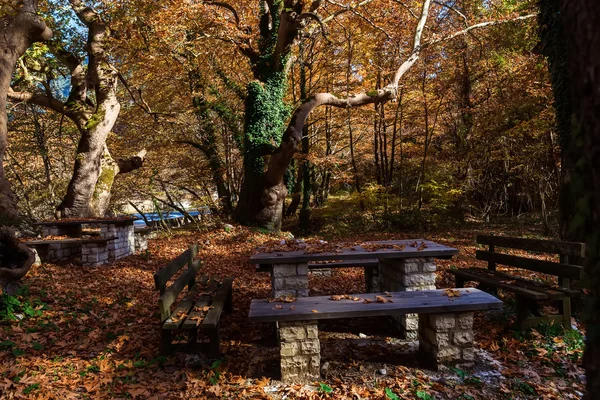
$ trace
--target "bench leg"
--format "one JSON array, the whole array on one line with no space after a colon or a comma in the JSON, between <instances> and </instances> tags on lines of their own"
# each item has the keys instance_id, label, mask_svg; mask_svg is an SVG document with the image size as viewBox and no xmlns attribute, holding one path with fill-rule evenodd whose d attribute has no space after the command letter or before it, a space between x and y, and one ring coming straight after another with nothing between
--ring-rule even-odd
<instances>
[{"instance_id":1,"label":"bench leg","mask_svg":"<svg viewBox=\"0 0 600 400\"><path fill-rule=\"evenodd\" d=\"M224 306L224 310L226 313L231 314L233 311L232 292L232 290L230 290L227 296L226 302L225 302Z\"/></svg>"},{"instance_id":2,"label":"bench leg","mask_svg":"<svg viewBox=\"0 0 600 400\"><path fill-rule=\"evenodd\" d=\"M196 329L190 329L188 333L188 344L194 344L197 342L198 332L198 328L194 328Z\"/></svg>"},{"instance_id":3,"label":"bench leg","mask_svg":"<svg viewBox=\"0 0 600 400\"><path fill-rule=\"evenodd\" d=\"M516 312L517 316L516 323L516 327L521 330L526 330L528 325L527 320L529 317L529 300L524 298L520 296L516 296Z\"/></svg>"},{"instance_id":4,"label":"bench leg","mask_svg":"<svg viewBox=\"0 0 600 400\"><path fill-rule=\"evenodd\" d=\"M217 323L216 327L211 330L208 334L209 338L209 346L208 353L209 357L214 358L218 358L220 355L220 325L221 324Z\"/></svg>"},{"instance_id":5,"label":"bench leg","mask_svg":"<svg viewBox=\"0 0 600 400\"><path fill-rule=\"evenodd\" d=\"M279 331L281 378L282 381L288 383L298 383L314 381L320 379L320 343L318 337L317 321L293 321L291 322L279 322Z\"/></svg>"},{"instance_id":6,"label":"bench leg","mask_svg":"<svg viewBox=\"0 0 600 400\"><path fill-rule=\"evenodd\" d=\"M170 354L172 350L171 346L172 340L172 331L170 330L165 329L161 329L160 350L160 354L162 355L166 355Z\"/></svg>"},{"instance_id":7,"label":"bench leg","mask_svg":"<svg viewBox=\"0 0 600 400\"><path fill-rule=\"evenodd\" d=\"M570 297L566 297L561 302L562 306L562 310L561 310L563 318L563 327L566 329L572 329L571 318L571 299Z\"/></svg>"},{"instance_id":8,"label":"bench leg","mask_svg":"<svg viewBox=\"0 0 600 400\"><path fill-rule=\"evenodd\" d=\"M465 312L463 313L421 314L419 320L419 350L423 357L427 361L436 369L442 369L450 366L469 367L473 365L474 357L474 353L473 342L474 338L473 327L474 312Z\"/></svg>"},{"instance_id":9,"label":"bench leg","mask_svg":"<svg viewBox=\"0 0 600 400\"><path fill-rule=\"evenodd\" d=\"M458 288L464 288L465 280L465 279L456 275L455 276L455 287Z\"/></svg>"}]
</instances>

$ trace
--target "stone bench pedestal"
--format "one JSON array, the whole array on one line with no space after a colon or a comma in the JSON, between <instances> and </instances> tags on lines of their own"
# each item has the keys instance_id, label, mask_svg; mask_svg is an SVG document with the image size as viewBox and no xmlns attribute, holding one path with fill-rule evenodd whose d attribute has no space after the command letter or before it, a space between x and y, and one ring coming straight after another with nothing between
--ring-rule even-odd
<instances>
[{"instance_id":1,"label":"stone bench pedestal","mask_svg":"<svg viewBox=\"0 0 600 400\"><path fill-rule=\"evenodd\" d=\"M317 321L297 321L293 322L278 322L278 334L280 343L281 369L281 380L286 383L310 382L320 379L320 343L318 337Z\"/></svg>"},{"instance_id":2,"label":"stone bench pedestal","mask_svg":"<svg viewBox=\"0 0 600 400\"><path fill-rule=\"evenodd\" d=\"M81 261L82 265L87 266L97 266L106 264L109 260L109 254L108 247L109 245L105 242L93 242L89 243L81 243Z\"/></svg>"},{"instance_id":3,"label":"stone bench pedestal","mask_svg":"<svg viewBox=\"0 0 600 400\"><path fill-rule=\"evenodd\" d=\"M435 290L435 276L436 266L433 258L422 258L386 259L379 261L378 278L379 290L388 292L405 291ZM414 340L418 338L419 320L418 314L407 314L398 316L391 316L401 330L405 339L410 339Z\"/></svg>"},{"instance_id":4,"label":"stone bench pedestal","mask_svg":"<svg viewBox=\"0 0 600 400\"><path fill-rule=\"evenodd\" d=\"M437 369L445 368L449 366L464 367L469 367L473 365L474 357L474 353L473 342L474 338L473 327L473 312L466 312L462 313L422 314L419 320L419 349L424 358L429 362Z\"/></svg>"}]
</instances>

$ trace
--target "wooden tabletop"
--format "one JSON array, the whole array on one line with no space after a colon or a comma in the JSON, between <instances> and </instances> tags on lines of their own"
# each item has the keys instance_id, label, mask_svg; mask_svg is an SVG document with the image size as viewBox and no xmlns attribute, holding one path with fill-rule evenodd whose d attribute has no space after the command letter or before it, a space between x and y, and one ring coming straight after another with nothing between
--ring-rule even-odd
<instances>
[{"instance_id":1,"label":"wooden tabletop","mask_svg":"<svg viewBox=\"0 0 600 400\"><path fill-rule=\"evenodd\" d=\"M383 259L415 258L426 257L449 258L458 253L458 249L442 245L428 240L420 239L411 239L407 240L377 241L364 242L366 244L384 245L397 246L394 248L365 249L360 245L339 249L335 252L309 253L308 255L305 250L285 251L278 251L267 253L261 253L255 254L250 258L250 262L256 264L286 264L325 260L350 260ZM413 247L416 241L417 246ZM425 246L421 246L424 242Z\"/></svg>"},{"instance_id":2,"label":"wooden tabletop","mask_svg":"<svg viewBox=\"0 0 600 400\"><path fill-rule=\"evenodd\" d=\"M350 299L333 300L330 296L300 297L291 303L270 302L266 299L252 300L249 315L249 320L254 322L317 320L324 319L364 317L414 313L433 313L466 312L484 310L500 310L503 302L488 293L472 288L451 289L450 293L444 290L436 290L357 294L349 295ZM377 302L377 296L385 302ZM355 301L352 297L360 299Z\"/></svg>"},{"instance_id":3,"label":"wooden tabletop","mask_svg":"<svg viewBox=\"0 0 600 400\"><path fill-rule=\"evenodd\" d=\"M83 219L79 220L73 219L66 220L46 221L34 223L33 225L44 226L74 226L88 224L120 224L124 225L128 224L132 224L136 220L133 218L117 218L115 219Z\"/></svg>"}]
</instances>

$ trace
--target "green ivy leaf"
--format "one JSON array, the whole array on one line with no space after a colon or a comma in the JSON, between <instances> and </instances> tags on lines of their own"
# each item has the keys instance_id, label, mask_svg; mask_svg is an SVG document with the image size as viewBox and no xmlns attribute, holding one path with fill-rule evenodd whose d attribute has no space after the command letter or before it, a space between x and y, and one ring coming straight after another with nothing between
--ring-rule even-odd
<instances>
[{"instance_id":1,"label":"green ivy leaf","mask_svg":"<svg viewBox=\"0 0 600 400\"><path fill-rule=\"evenodd\" d=\"M395 394L390 388L385 388L385 391L386 397L392 400L400 400L400 397Z\"/></svg>"},{"instance_id":2,"label":"green ivy leaf","mask_svg":"<svg viewBox=\"0 0 600 400\"><path fill-rule=\"evenodd\" d=\"M326 393L331 393L333 390L330 386L324 383L319 383L319 390Z\"/></svg>"}]
</instances>

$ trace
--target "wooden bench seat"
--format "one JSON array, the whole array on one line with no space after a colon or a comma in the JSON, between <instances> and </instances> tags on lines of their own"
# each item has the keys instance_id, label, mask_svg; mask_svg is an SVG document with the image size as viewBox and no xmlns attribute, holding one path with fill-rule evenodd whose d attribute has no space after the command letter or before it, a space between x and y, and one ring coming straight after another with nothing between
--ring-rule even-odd
<instances>
[{"instance_id":1,"label":"wooden bench seat","mask_svg":"<svg viewBox=\"0 0 600 400\"><path fill-rule=\"evenodd\" d=\"M435 367L454 365L469 366L473 361L473 312L483 310L498 310L502 308L502 302L493 296L477 289L460 289L456 290L432 290L357 294L349 295L350 299L338 299L331 296L299 297L292 303L279 303L268 300L252 300L248 320L255 322L278 322L279 331L282 381L295 382L304 380L319 379L320 363L320 351L316 321L324 319L365 317L410 314L419 314L419 347L425 358L433 362Z\"/></svg>"},{"instance_id":2,"label":"wooden bench seat","mask_svg":"<svg viewBox=\"0 0 600 400\"><path fill-rule=\"evenodd\" d=\"M472 268L449 270L455 277L456 287L463 287L467 281L480 282L480 287L489 290L495 294L498 288L515 294L517 301L517 326L521 329L531 327L543 322L560 322L568 329L571 325L571 298L580 296L580 292L571 288L571 281L580 279L583 269L581 265L570 264L570 259L581 261L585 251L585 245L580 243L534 239L478 235L476 243L490 246L487 251L477 250L476 259L488 262L488 268ZM557 284L553 284L535 281L504 272L497 271L497 265L512 266L513 270L524 269L557 277ZM530 251L540 253L560 254L560 262L555 262L520 256L495 252L497 247ZM547 302L559 302L559 315L543 315L540 307Z\"/></svg>"},{"instance_id":3,"label":"wooden bench seat","mask_svg":"<svg viewBox=\"0 0 600 400\"><path fill-rule=\"evenodd\" d=\"M109 241L117 239L116 235L109 237L104 237L84 239L79 239L75 238L69 239L63 239L51 240L53 239L45 240L34 240L23 242L28 246L41 246L55 244L66 244L89 243L108 243Z\"/></svg>"},{"instance_id":4,"label":"wooden bench seat","mask_svg":"<svg viewBox=\"0 0 600 400\"><path fill-rule=\"evenodd\" d=\"M159 306L161 329L161 339L160 350L161 354L170 354L174 349L172 342L172 331L177 330L188 330L188 347L195 347L199 331L204 333L208 336L209 342L208 354L212 357L218 357L220 353L220 341L219 330L220 318L223 311L232 312L232 289L233 277L228 277L221 280L204 276L196 280L201 264L200 260L194 261L197 251L197 245L193 245L166 266L159 270L154 276L156 288L160 291ZM180 271L182 271L169 288L166 283ZM187 286L187 291L182 299L178 302L175 301Z\"/></svg>"}]
</instances>

